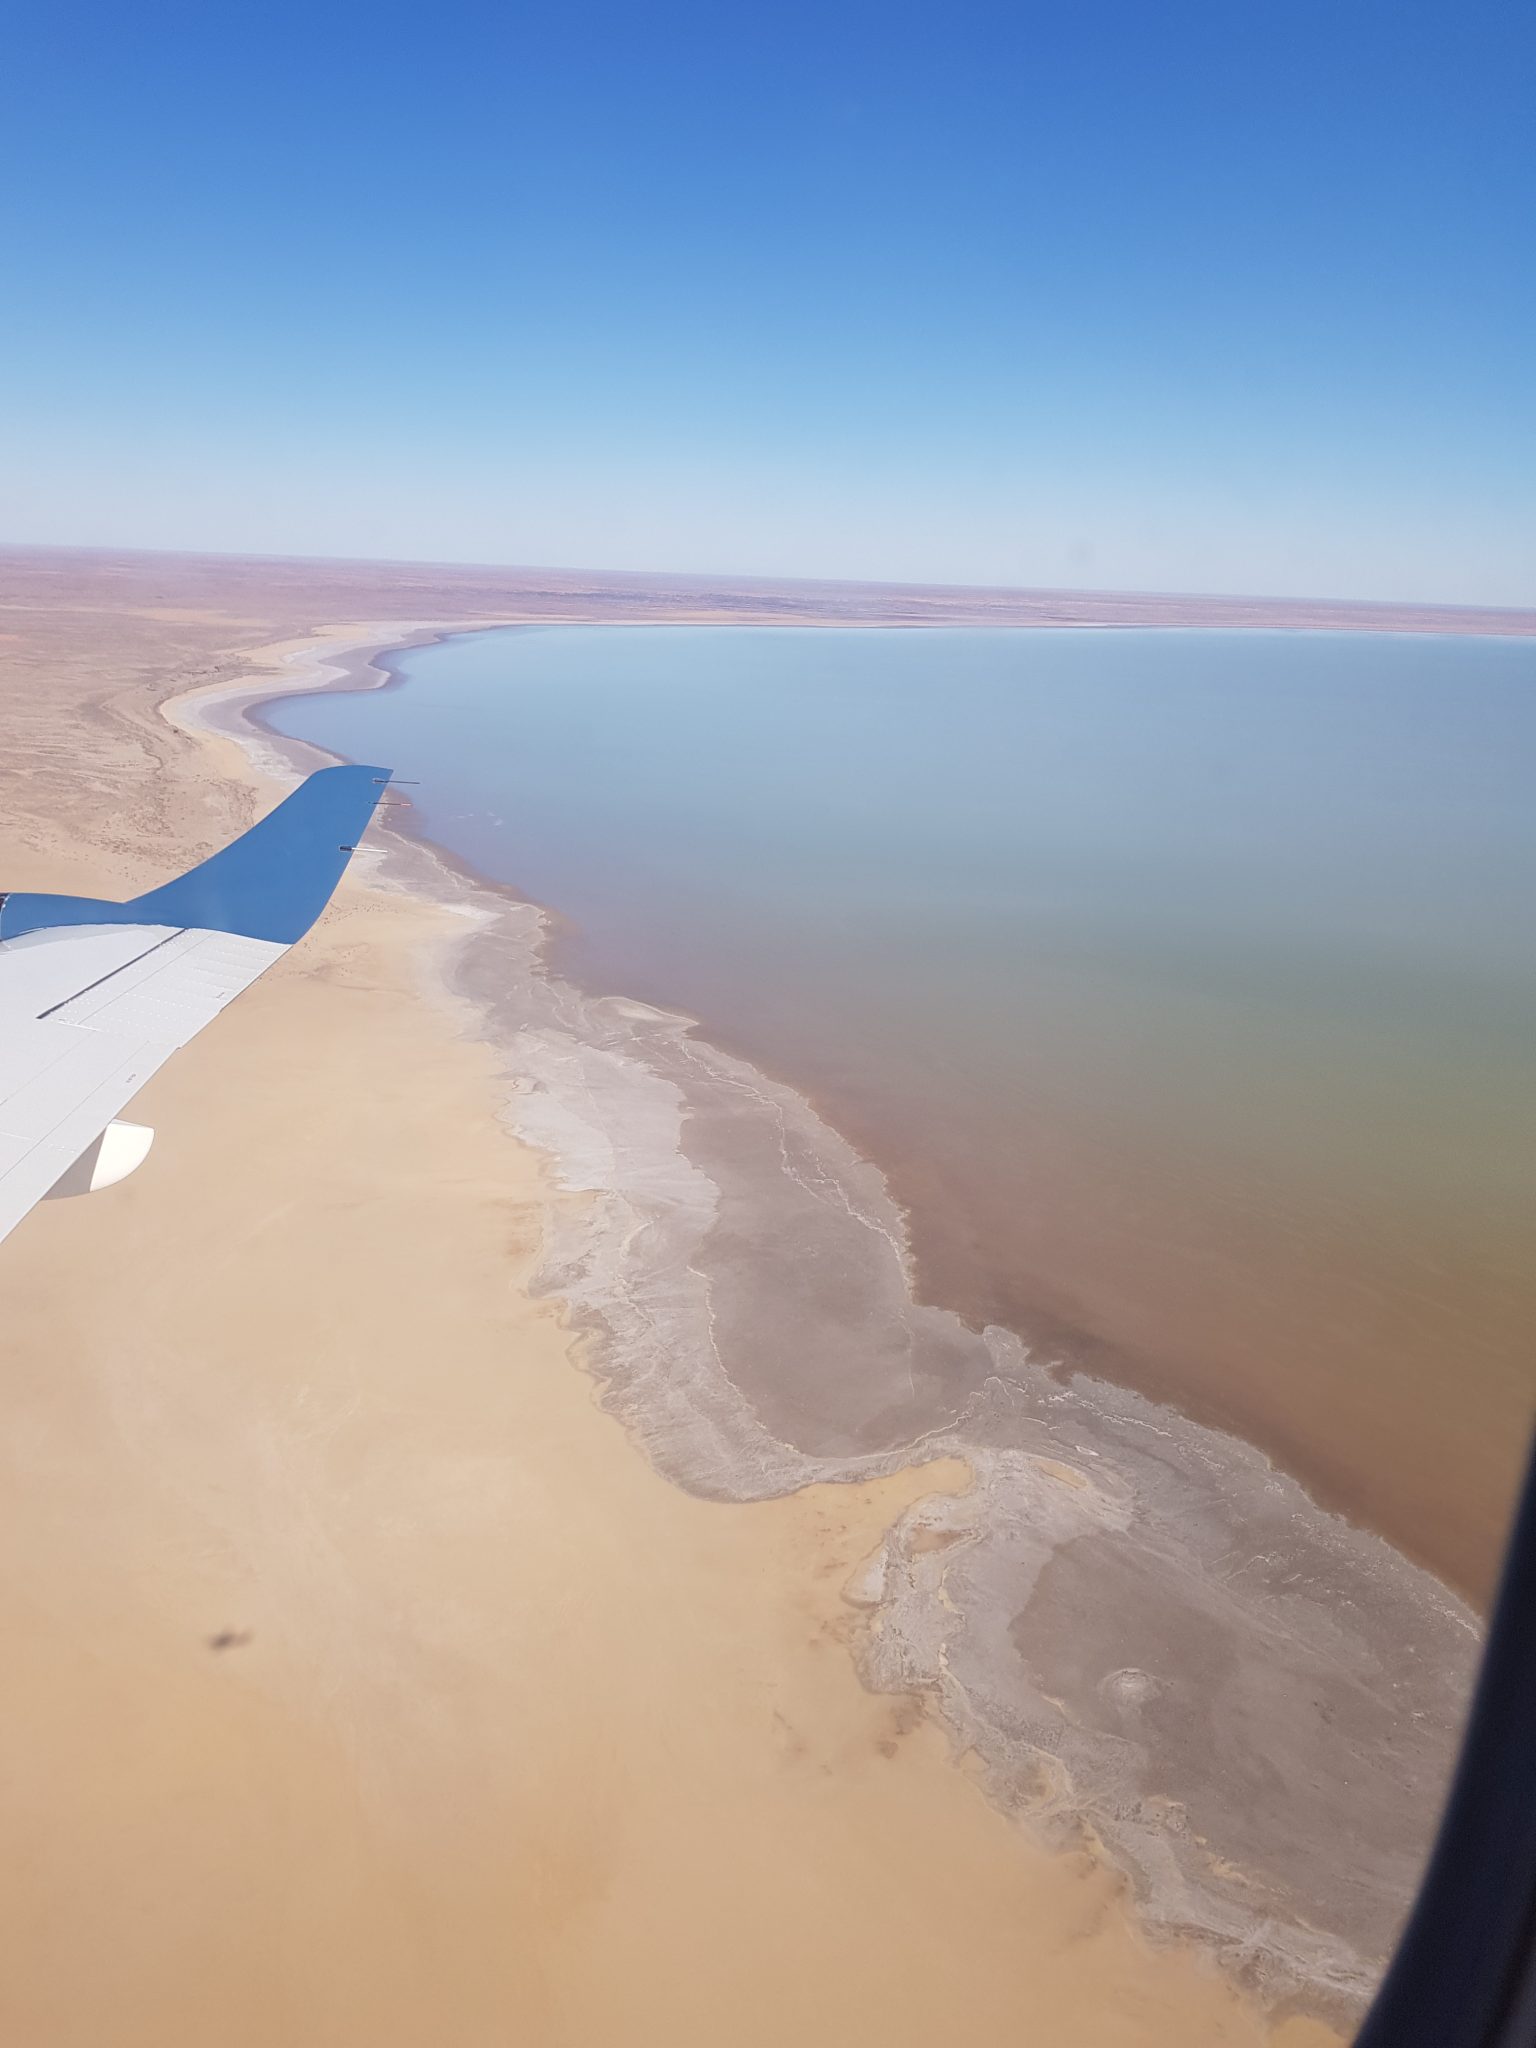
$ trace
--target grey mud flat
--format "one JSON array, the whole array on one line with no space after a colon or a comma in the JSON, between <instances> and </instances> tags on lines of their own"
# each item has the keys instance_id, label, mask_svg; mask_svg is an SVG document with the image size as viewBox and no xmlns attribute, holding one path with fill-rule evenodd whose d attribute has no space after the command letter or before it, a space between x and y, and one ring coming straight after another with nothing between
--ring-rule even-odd
<instances>
[{"instance_id":1,"label":"grey mud flat","mask_svg":"<svg viewBox=\"0 0 1536 2048\"><path fill-rule=\"evenodd\" d=\"M452 986L475 1004L506 1060L509 1123L556 1162L561 1185L585 1199L554 1209L542 1278L588 1333L604 1399L672 1480L701 1496L736 1501L869 1476L930 1456L961 1456L976 1476L965 1496L934 1495L909 1510L847 1590L862 1615L859 1667L874 1689L923 1694L982 1765L991 1795L1057 1842L1093 1839L1126 1871L1150 1927L1203 1940L1259 1996L1348 2020L1367 1999L1410 1902L1437 1813L1478 1651L1476 1618L1436 1580L1377 1538L1323 1511L1253 1448L1104 1382L1060 1378L1007 1331L970 1332L953 1314L913 1302L904 1221L880 1177L798 1095L699 1039L685 1019L617 998L594 999L543 971L538 911L498 903L452 964Z\"/></svg>"},{"instance_id":2,"label":"grey mud flat","mask_svg":"<svg viewBox=\"0 0 1536 2048\"><path fill-rule=\"evenodd\" d=\"M701 1498L744 1502L954 1455L975 1475L969 1492L928 1496L909 1509L849 1584L860 1673L871 1689L921 1696L978 1764L989 1796L1051 1843L1092 1845L1124 1872L1149 1932L1198 1941L1265 2004L1349 2023L1364 2007L1409 1905L1436 1820L1480 1646L1478 1620L1460 1600L1380 1538L1324 1511L1258 1451L1126 1390L1053 1368L1000 1328L974 1334L952 1313L915 1302L904 1218L880 1175L793 1091L705 1042L686 1018L617 997L592 997L547 969L544 913L461 876L429 846L385 830L371 878L454 906L466 925L430 971L466 1008L466 1026L501 1050L508 1125L554 1163L540 1287L568 1303L605 1402L670 1479ZM218 720L278 769L317 751L253 732L232 698Z\"/></svg>"}]
</instances>

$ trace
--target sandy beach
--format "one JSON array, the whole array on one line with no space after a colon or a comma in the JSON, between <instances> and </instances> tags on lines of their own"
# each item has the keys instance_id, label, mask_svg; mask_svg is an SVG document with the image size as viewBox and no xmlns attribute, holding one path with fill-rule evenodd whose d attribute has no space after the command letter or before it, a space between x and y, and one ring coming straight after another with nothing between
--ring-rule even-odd
<instances>
[{"instance_id":1,"label":"sandy beach","mask_svg":"<svg viewBox=\"0 0 1536 2048\"><path fill-rule=\"evenodd\" d=\"M240 2043L606 2044L853 2039L1071 2044L1322 2044L1338 2037L1303 2017L1274 2025L1191 1946L1143 1938L1120 1876L1086 1849L1050 1850L995 1806L918 1699L861 1685L851 1652L859 1574L910 1505L962 1492L970 1475L954 1458L744 1505L696 1500L661 1477L598 1399L559 1300L529 1289L553 1195L539 1157L501 1122L496 1058L434 981L431 958L459 929L451 913L372 882L362 862L315 935L160 1075L138 1105L160 1132L151 1169L102 1198L40 1210L0 1251L8 1344L0 1439L4 1885L11 1958L0 1993L0 2033L31 2048ZM206 850L274 795L234 744L169 723L160 706L291 651L292 608L113 604L13 606L7 619L4 875L11 885L128 892ZM377 617L329 620L337 643L378 634Z\"/></svg>"}]
</instances>

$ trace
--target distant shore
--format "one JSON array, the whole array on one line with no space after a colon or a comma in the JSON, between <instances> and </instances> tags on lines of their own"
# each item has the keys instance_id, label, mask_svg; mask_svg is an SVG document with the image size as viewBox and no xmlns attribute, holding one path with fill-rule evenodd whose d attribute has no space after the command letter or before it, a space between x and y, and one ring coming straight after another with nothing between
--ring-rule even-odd
<instances>
[{"instance_id":1,"label":"distant shore","mask_svg":"<svg viewBox=\"0 0 1536 2048\"><path fill-rule=\"evenodd\" d=\"M173 593L179 606L249 606L265 618L274 610L306 625L329 617L383 620L429 615L455 622L601 623L840 624L1207 628L1515 636L1536 636L1536 608L1481 607L1358 600L824 581L513 567L221 556L0 545L0 580L47 595L81 584L108 591L116 601L153 605L158 591Z\"/></svg>"}]
</instances>

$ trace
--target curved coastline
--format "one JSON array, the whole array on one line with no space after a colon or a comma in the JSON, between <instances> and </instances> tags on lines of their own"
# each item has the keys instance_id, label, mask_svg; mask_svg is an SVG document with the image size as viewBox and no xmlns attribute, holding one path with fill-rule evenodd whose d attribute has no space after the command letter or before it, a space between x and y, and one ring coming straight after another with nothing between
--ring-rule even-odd
<instances>
[{"instance_id":1,"label":"curved coastline","mask_svg":"<svg viewBox=\"0 0 1536 2048\"><path fill-rule=\"evenodd\" d=\"M963 1459L974 1479L965 1495L932 1494L907 1510L848 1587L860 1673L872 1690L922 1695L980 1767L989 1795L1050 1840L1094 1845L1128 1875L1145 1925L1205 1942L1264 2001L1349 2019L1367 1996L1417 1877L1476 1652L1476 1620L1442 1585L1375 1537L1322 1510L1252 1447L1105 1382L1055 1376L1006 1330L969 1331L953 1314L914 1301L904 1218L882 1179L795 1091L708 1043L686 1016L579 989L546 961L547 915L385 818L368 879L452 906L465 929L431 969L503 1060L506 1121L555 1164L541 1285L568 1304L601 1396L667 1477L707 1498L746 1500L875 1475L938 1456ZM387 687L386 653L466 629L432 624L296 648L279 671L175 698L167 714L238 742L266 771L290 777L317 753L264 727L260 705L290 692ZM976 1393L946 1410L942 1366L963 1352ZM886 1391L893 1371L905 1371L913 1400L894 1406Z\"/></svg>"}]
</instances>

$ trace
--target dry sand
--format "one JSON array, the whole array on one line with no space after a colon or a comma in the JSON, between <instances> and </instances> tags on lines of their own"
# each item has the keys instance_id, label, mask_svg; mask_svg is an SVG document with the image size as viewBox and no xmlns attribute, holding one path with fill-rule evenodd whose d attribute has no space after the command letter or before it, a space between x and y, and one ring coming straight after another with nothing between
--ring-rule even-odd
<instances>
[{"instance_id":1,"label":"dry sand","mask_svg":"<svg viewBox=\"0 0 1536 2048\"><path fill-rule=\"evenodd\" d=\"M1140 1940L1114 1875L1085 1855L1049 1854L991 1806L913 1702L865 1693L847 1655L849 1578L912 1499L965 1484L952 1463L743 1507L693 1501L658 1477L594 1401L554 1304L529 1298L542 1169L497 1123L492 1056L422 991L419 957L447 916L353 880L311 939L161 1074L138 1105L161 1134L147 1170L103 1197L41 1209L0 1249L6 1340L0 1419L1 1907L0 2040L21 2048L610 2044L959 2041L1101 2047L1333 2041L1306 2020L1272 2031L1197 1955ZM14 613L0 861L12 886L130 889L206 847L251 813L250 778L226 744L183 740L154 711L167 692L234 673L240 652L296 623L277 602L246 615L101 603Z\"/></svg>"}]
</instances>

